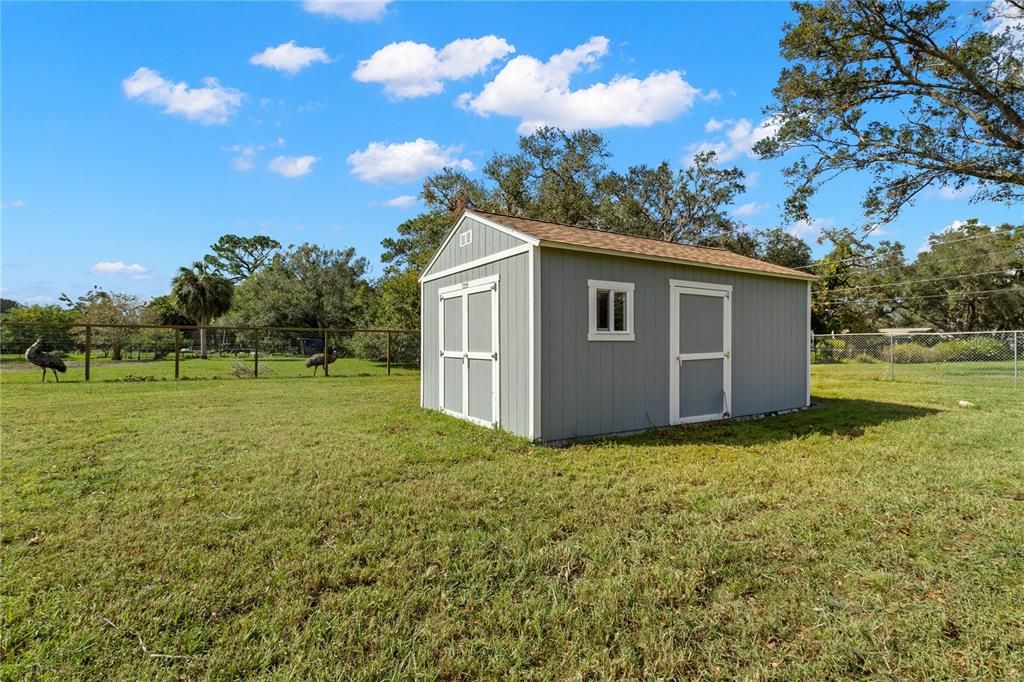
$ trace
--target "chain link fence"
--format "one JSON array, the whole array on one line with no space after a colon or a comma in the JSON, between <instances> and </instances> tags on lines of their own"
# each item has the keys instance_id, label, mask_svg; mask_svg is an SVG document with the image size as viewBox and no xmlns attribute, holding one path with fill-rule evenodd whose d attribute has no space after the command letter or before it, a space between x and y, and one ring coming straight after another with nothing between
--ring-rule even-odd
<instances>
[{"instance_id":1,"label":"chain link fence","mask_svg":"<svg viewBox=\"0 0 1024 682\"><path fill-rule=\"evenodd\" d=\"M993 331L960 333L842 334L813 336L811 352L812 373L818 367L829 365L828 374L882 380L953 384L968 384L1017 388L1021 386L1021 365L1024 361L1024 331Z\"/></svg>"},{"instance_id":2,"label":"chain link fence","mask_svg":"<svg viewBox=\"0 0 1024 682\"><path fill-rule=\"evenodd\" d=\"M176 327L145 325L114 325L86 324L62 325L6 322L0 325L0 373L5 381L42 381L45 367L59 369L46 371L45 381L146 381L282 377L402 375L419 372L419 331L396 329L337 329L245 327ZM26 357L26 351L38 341L35 352Z\"/></svg>"}]
</instances>

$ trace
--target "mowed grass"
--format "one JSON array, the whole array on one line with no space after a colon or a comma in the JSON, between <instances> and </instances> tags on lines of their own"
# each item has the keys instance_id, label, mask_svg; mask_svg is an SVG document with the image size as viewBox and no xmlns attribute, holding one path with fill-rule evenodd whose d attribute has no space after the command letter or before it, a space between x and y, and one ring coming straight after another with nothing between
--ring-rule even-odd
<instances>
[{"instance_id":1,"label":"mowed grass","mask_svg":"<svg viewBox=\"0 0 1024 682\"><path fill-rule=\"evenodd\" d=\"M769 419L662 431L625 440L550 449L419 409L416 376L297 380L39 384L2 381L3 676L9 679L431 679L736 678L777 680L870 677L901 679L1019 679L1024 673L1024 391L857 381L815 367L814 410Z\"/></svg>"}]
</instances>

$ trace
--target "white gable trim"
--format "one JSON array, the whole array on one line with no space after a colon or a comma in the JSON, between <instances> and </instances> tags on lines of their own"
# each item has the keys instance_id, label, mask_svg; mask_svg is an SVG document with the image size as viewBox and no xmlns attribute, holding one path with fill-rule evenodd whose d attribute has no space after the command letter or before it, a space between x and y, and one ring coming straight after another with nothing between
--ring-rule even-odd
<instances>
[{"instance_id":1,"label":"white gable trim","mask_svg":"<svg viewBox=\"0 0 1024 682\"><path fill-rule=\"evenodd\" d=\"M526 253L535 248L528 244L523 245L502 251L467 262L463 264L427 275L423 275L419 280L421 284L471 269L485 265L521 254Z\"/></svg>"},{"instance_id":2,"label":"white gable trim","mask_svg":"<svg viewBox=\"0 0 1024 682\"><path fill-rule=\"evenodd\" d=\"M452 228L423 271L419 282L427 281L431 278L436 278L434 274L427 275L435 264L440 255L447 247L452 238L458 233L464 221L469 217L486 226L514 237L524 242L528 245L538 245L540 240L503 225L501 225L467 209ZM448 271L456 272L459 271L453 268Z\"/></svg>"}]
</instances>

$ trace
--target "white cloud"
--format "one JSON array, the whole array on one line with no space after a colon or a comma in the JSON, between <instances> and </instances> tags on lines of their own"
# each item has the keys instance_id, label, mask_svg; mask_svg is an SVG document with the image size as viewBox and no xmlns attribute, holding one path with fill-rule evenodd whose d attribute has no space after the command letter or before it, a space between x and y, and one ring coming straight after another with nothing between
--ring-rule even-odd
<instances>
[{"instance_id":1,"label":"white cloud","mask_svg":"<svg viewBox=\"0 0 1024 682\"><path fill-rule=\"evenodd\" d=\"M990 17L988 22L990 31L994 34L1013 31L1020 31L1024 30L1024 8L1017 7L1006 0L994 0L990 4L989 9Z\"/></svg>"},{"instance_id":2,"label":"white cloud","mask_svg":"<svg viewBox=\"0 0 1024 682\"><path fill-rule=\"evenodd\" d=\"M384 201L378 205L389 207L408 207L418 203L418 197L414 195L401 195Z\"/></svg>"},{"instance_id":3,"label":"white cloud","mask_svg":"<svg viewBox=\"0 0 1024 682\"><path fill-rule=\"evenodd\" d=\"M552 125L568 129L589 128L608 128L618 126L646 126L671 119L691 107L701 92L685 81L679 71L655 72L643 79L626 76L615 76L610 82L601 82L574 91L570 86L571 77L585 68L593 67L609 50L609 40L602 36L595 36L583 44L555 55L545 62L526 55L515 57L477 94L464 93L456 100L460 106L481 116L496 114L520 118L519 133L527 134L544 125Z\"/></svg>"},{"instance_id":4,"label":"white cloud","mask_svg":"<svg viewBox=\"0 0 1024 682\"><path fill-rule=\"evenodd\" d=\"M360 61L352 77L361 82L383 83L385 93L394 99L413 98L442 93L445 80L456 80L479 74L492 62L514 52L515 48L504 39L493 35L478 38L455 40L438 51L430 45L408 41L392 43L375 52L369 59Z\"/></svg>"},{"instance_id":5,"label":"white cloud","mask_svg":"<svg viewBox=\"0 0 1024 682\"><path fill-rule=\"evenodd\" d=\"M120 261L112 262L102 261L97 263L90 268L91 272L102 275L120 275L129 277L133 279L139 279L144 278L147 273L147 269L143 266L139 264L127 264Z\"/></svg>"},{"instance_id":6,"label":"white cloud","mask_svg":"<svg viewBox=\"0 0 1024 682\"><path fill-rule=\"evenodd\" d=\"M712 132L724 130L730 122L732 125L721 139L713 140L707 140L689 146L689 153L686 159L691 160L697 153L712 151L716 152L716 160L720 163L731 161L745 155L750 158L757 158L752 150L754 145L761 140L773 136L778 132L780 124L771 118L764 119L755 127L746 117L733 122L710 119L705 125L705 130Z\"/></svg>"},{"instance_id":7,"label":"white cloud","mask_svg":"<svg viewBox=\"0 0 1024 682\"><path fill-rule=\"evenodd\" d=\"M26 207L26 204L23 200L19 199L11 202L4 202L0 203L0 208L7 209L18 209Z\"/></svg>"},{"instance_id":8,"label":"white cloud","mask_svg":"<svg viewBox=\"0 0 1024 682\"><path fill-rule=\"evenodd\" d=\"M968 199L973 196L977 189L976 184L968 184L958 188L952 185L946 185L942 186L935 191L936 196L948 200L953 200Z\"/></svg>"},{"instance_id":9,"label":"white cloud","mask_svg":"<svg viewBox=\"0 0 1024 682\"><path fill-rule=\"evenodd\" d=\"M244 145L238 144L222 148L223 150L237 154L232 161L232 167L236 170L242 172L246 172L251 170L255 167L258 155L270 147L282 147L286 144L284 138L278 137L276 141L270 145L254 144Z\"/></svg>"},{"instance_id":10,"label":"white cloud","mask_svg":"<svg viewBox=\"0 0 1024 682\"><path fill-rule=\"evenodd\" d=\"M164 113L178 115L205 125L226 123L237 111L245 96L240 90L222 87L216 78L208 77L203 79L203 87L191 88L184 82L175 83L165 79L157 72L145 67L140 67L133 74L122 81L122 88L126 97L131 100L137 100L164 108Z\"/></svg>"},{"instance_id":11,"label":"white cloud","mask_svg":"<svg viewBox=\"0 0 1024 682\"><path fill-rule=\"evenodd\" d=\"M294 39L275 47L269 47L259 54L253 55L250 59L250 64L263 66L290 74L294 74L307 67L317 62L330 63L331 59L323 48L297 46Z\"/></svg>"},{"instance_id":12,"label":"white cloud","mask_svg":"<svg viewBox=\"0 0 1024 682\"><path fill-rule=\"evenodd\" d=\"M712 118L707 121L704 127L705 132L717 132L724 128L727 124L731 123L731 120L723 120Z\"/></svg>"},{"instance_id":13,"label":"white cloud","mask_svg":"<svg viewBox=\"0 0 1024 682\"><path fill-rule=\"evenodd\" d=\"M750 217L762 212L770 208L770 204L753 201L741 205L732 211L732 215L739 217Z\"/></svg>"},{"instance_id":14,"label":"white cloud","mask_svg":"<svg viewBox=\"0 0 1024 682\"><path fill-rule=\"evenodd\" d=\"M351 22L365 22L378 21L385 15L387 6L391 0L304 0L303 7L307 12L336 17Z\"/></svg>"},{"instance_id":15,"label":"white cloud","mask_svg":"<svg viewBox=\"0 0 1024 682\"><path fill-rule=\"evenodd\" d=\"M793 235L805 239L810 239L815 237L820 234L823 229L831 227L834 223L834 219L828 218L824 219L818 218L814 218L807 220L800 220L792 223L787 231Z\"/></svg>"},{"instance_id":16,"label":"white cloud","mask_svg":"<svg viewBox=\"0 0 1024 682\"><path fill-rule=\"evenodd\" d=\"M968 224L968 220L959 220L958 218L937 233L939 235L959 230L964 226ZM932 245L929 235L919 247L916 253L920 254L924 252L930 251Z\"/></svg>"},{"instance_id":17,"label":"white cloud","mask_svg":"<svg viewBox=\"0 0 1024 682\"><path fill-rule=\"evenodd\" d=\"M354 152L347 157L347 161L352 167L352 173L364 181L373 182L407 182L420 179L426 174L437 171L445 167L453 167L468 171L474 170L474 164L468 159L457 157L461 150L460 146L441 147L436 141L418 138L414 141L398 143L371 142L366 149Z\"/></svg>"},{"instance_id":18,"label":"white cloud","mask_svg":"<svg viewBox=\"0 0 1024 682\"><path fill-rule=\"evenodd\" d=\"M270 170L284 177L290 178L303 176L308 174L313 170L313 166L319 159L318 157L309 155L295 157L285 156L280 156L276 157L269 162L268 167Z\"/></svg>"}]
</instances>

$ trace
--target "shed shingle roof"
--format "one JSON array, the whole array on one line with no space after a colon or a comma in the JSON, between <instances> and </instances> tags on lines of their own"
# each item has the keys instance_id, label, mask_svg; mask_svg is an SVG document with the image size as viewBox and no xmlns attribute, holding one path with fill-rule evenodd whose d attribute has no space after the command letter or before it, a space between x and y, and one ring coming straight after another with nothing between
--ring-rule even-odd
<instances>
[{"instance_id":1,"label":"shed shingle roof","mask_svg":"<svg viewBox=\"0 0 1024 682\"><path fill-rule=\"evenodd\" d=\"M468 209L468 214L477 216L540 240L543 244L555 246L561 245L600 252L611 252L651 259L668 259L693 264L744 271L753 273L811 280L816 278L808 273L740 255L724 249L696 246L649 238L620 234L599 230L511 216L483 211L478 209Z\"/></svg>"}]
</instances>

